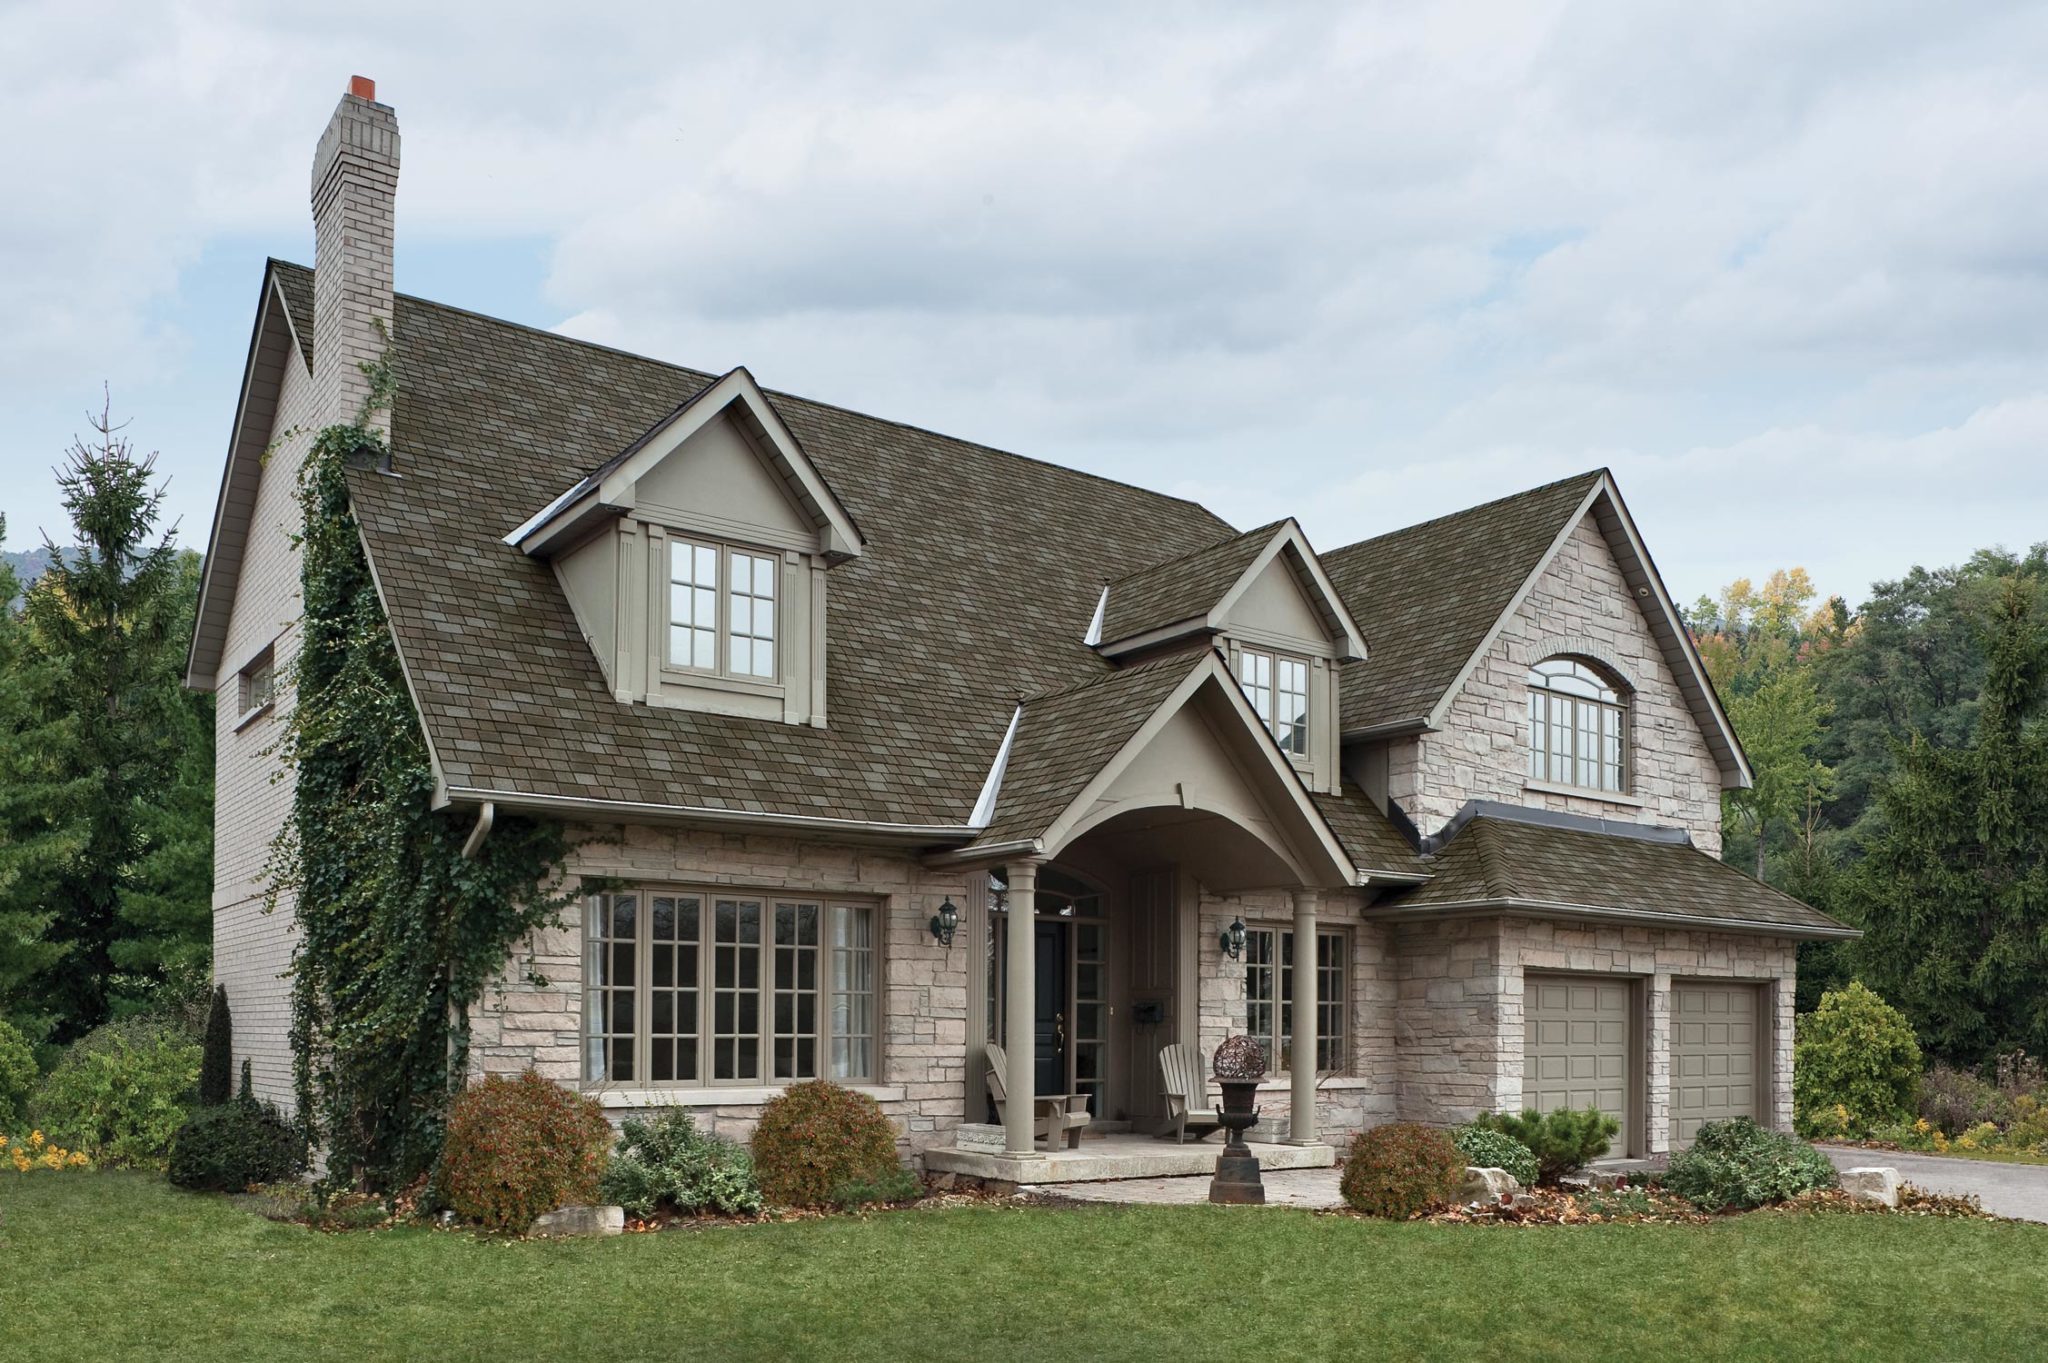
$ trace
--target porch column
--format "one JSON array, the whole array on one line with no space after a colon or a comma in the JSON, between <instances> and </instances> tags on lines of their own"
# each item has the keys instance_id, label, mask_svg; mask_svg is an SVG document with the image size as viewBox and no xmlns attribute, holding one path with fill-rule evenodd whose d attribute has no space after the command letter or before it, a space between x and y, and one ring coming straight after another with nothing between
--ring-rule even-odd
<instances>
[{"instance_id":1,"label":"porch column","mask_svg":"<svg viewBox=\"0 0 2048 1363\"><path fill-rule=\"evenodd\" d=\"M1035 888L1039 860L1021 859L1007 865L1007 897L1006 1044L1008 1067L1005 1079L1005 1149L1011 1154L1028 1154L1034 1150L1035 1100Z\"/></svg>"},{"instance_id":2,"label":"porch column","mask_svg":"<svg viewBox=\"0 0 2048 1363\"><path fill-rule=\"evenodd\" d=\"M1304 887L1293 890L1292 1028L1290 1144L1312 1144L1318 1139L1315 1101L1316 1062L1319 1050L1317 919L1320 890Z\"/></svg>"}]
</instances>

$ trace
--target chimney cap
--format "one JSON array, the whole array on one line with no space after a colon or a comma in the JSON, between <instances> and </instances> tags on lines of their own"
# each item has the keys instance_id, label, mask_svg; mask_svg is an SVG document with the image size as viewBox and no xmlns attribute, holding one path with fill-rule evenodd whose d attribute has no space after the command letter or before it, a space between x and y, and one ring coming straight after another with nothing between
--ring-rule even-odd
<instances>
[{"instance_id":1,"label":"chimney cap","mask_svg":"<svg viewBox=\"0 0 2048 1363\"><path fill-rule=\"evenodd\" d=\"M356 97L372 102L376 101L376 83L374 79L359 75L352 75L350 79L348 93Z\"/></svg>"}]
</instances>

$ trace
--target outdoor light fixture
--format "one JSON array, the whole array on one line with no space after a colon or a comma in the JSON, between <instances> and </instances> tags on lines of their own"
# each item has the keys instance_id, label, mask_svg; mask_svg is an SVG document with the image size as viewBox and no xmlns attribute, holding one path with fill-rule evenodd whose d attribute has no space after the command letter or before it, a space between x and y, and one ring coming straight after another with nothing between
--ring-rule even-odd
<instances>
[{"instance_id":1,"label":"outdoor light fixture","mask_svg":"<svg viewBox=\"0 0 2048 1363\"><path fill-rule=\"evenodd\" d=\"M1240 915L1219 936L1219 943L1224 953L1234 960L1242 957L1246 939L1246 926Z\"/></svg>"},{"instance_id":2,"label":"outdoor light fixture","mask_svg":"<svg viewBox=\"0 0 2048 1363\"><path fill-rule=\"evenodd\" d=\"M943 946L949 948L952 944L958 923L958 910L949 897L943 901L937 914L929 920L929 930L937 941Z\"/></svg>"}]
</instances>

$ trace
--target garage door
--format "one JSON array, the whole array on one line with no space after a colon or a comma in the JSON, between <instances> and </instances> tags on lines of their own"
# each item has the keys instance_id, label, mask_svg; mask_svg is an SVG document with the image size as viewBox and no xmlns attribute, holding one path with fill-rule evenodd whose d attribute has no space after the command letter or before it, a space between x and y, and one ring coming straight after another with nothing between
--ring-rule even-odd
<instances>
[{"instance_id":1,"label":"garage door","mask_svg":"<svg viewBox=\"0 0 2048 1363\"><path fill-rule=\"evenodd\" d=\"M1609 1153L1622 1156L1634 1148L1629 1126L1630 1044L1633 986L1627 979L1530 975L1525 978L1525 1032L1524 1105L1547 1113L1561 1107L1596 1105L1623 1123Z\"/></svg>"},{"instance_id":2,"label":"garage door","mask_svg":"<svg viewBox=\"0 0 2048 1363\"><path fill-rule=\"evenodd\" d=\"M1683 983L1673 985L1673 1048L1672 1115L1674 1149L1690 1145L1700 1124L1738 1115L1760 1120L1759 1054L1761 1014L1761 991L1756 985Z\"/></svg>"}]
</instances>

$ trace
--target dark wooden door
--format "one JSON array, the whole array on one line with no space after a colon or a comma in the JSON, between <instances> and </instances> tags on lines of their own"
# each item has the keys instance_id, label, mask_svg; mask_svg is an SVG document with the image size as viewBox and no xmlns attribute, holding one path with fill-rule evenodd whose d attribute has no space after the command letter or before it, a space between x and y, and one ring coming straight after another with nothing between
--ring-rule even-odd
<instances>
[{"instance_id":1,"label":"dark wooden door","mask_svg":"<svg viewBox=\"0 0 2048 1363\"><path fill-rule=\"evenodd\" d=\"M1040 1095L1068 1093L1068 1064L1066 1042L1070 1025L1068 1001L1069 954L1068 949L1069 924L1060 921L1040 922L1036 925L1034 970L1036 993L1034 1014L1035 1090Z\"/></svg>"}]
</instances>

